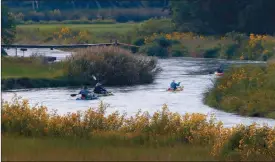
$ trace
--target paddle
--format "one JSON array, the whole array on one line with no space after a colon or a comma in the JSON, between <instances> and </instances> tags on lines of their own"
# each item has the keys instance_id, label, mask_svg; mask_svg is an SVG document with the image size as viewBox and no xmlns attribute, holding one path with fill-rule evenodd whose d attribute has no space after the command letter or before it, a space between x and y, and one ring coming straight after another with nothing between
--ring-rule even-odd
<instances>
[{"instance_id":1,"label":"paddle","mask_svg":"<svg viewBox=\"0 0 275 162\"><path fill-rule=\"evenodd\" d=\"M74 97L78 95L79 94L72 94L69 96ZM92 76L92 77L96 82L97 78L93 75Z\"/></svg>"}]
</instances>

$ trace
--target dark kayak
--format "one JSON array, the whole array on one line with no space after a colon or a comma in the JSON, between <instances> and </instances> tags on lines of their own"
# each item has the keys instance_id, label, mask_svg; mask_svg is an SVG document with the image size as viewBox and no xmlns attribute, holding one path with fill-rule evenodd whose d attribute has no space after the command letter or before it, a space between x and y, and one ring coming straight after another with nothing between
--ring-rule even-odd
<instances>
[{"instance_id":1,"label":"dark kayak","mask_svg":"<svg viewBox=\"0 0 275 162\"><path fill-rule=\"evenodd\" d=\"M99 98L96 96L90 96L87 98L83 98L79 97L75 99L77 100L95 100Z\"/></svg>"}]
</instances>

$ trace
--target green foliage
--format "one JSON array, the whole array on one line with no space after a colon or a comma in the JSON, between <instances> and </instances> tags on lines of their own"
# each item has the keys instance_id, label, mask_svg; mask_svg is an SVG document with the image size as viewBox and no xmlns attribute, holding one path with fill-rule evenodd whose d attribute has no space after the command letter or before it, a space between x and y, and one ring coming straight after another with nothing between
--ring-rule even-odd
<instances>
[{"instance_id":1,"label":"green foliage","mask_svg":"<svg viewBox=\"0 0 275 162\"><path fill-rule=\"evenodd\" d=\"M9 44L13 43L15 37L16 31L16 27L14 19L10 14L8 8L2 5L1 6L1 37L1 41L5 44Z\"/></svg>"},{"instance_id":2,"label":"green foliage","mask_svg":"<svg viewBox=\"0 0 275 162\"><path fill-rule=\"evenodd\" d=\"M184 31L190 31L199 33L212 34L222 34L233 31L245 32L246 33L273 34L274 30L275 24L271 15L274 15L275 7L275 2L270 0L265 1L251 0L242 0L241 2L237 0L224 1L214 0L192 0L194 1L186 0L182 0L180 1L171 1L172 7L173 19L178 29Z\"/></svg>"},{"instance_id":3,"label":"green foliage","mask_svg":"<svg viewBox=\"0 0 275 162\"><path fill-rule=\"evenodd\" d=\"M241 115L263 117L269 117L274 118L275 104L275 88L274 84L275 80L275 64L270 63L267 67L260 67L257 65L249 65L240 67L236 67L225 73L223 77L219 78L213 88L208 92L207 91L205 101L208 105L230 112L236 112Z\"/></svg>"},{"instance_id":4,"label":"green foliage","mask_svg":"<svg viewBox=\"0 0 275 162\"><path fill-rule=\"evenodd\" d=\"M223 46L221 50L223 53L221 53L221 58L230 59L236 58L236 56L238 56L237 52L239 45L235 44L229 44L224 46Z\"/></svg>"},{"instance_id":5,"label":"green foliage","mask_svg":"<svg viewBox=\"0 0 275 162\"><path fill-rule=\"evenodd\" d=\"M173 45L171 48L171 56L174 57L181 57L188 56L189 53L187 48L179 44L175 44L177 45Z\"/></svg>"},{"instance_id":6,"label":"green foliage","mask_svg":"<svg viewBox=\"0 0 275 162\"><path fill-rule=\"evenodd\" d=\"M156 37L153 42L149 44L142 46L139 50L140 53L144 53L148 55L149 56L151 56L166 57L170 56L169 48L171 47L173 42L172 41L167 39L164 37Z\"/></svg>"},{"instance_id":7,"label":"green foliage","mask_svg":"<svg viewBox=\"0 0 275 162\"><path fill-rule=\"evenodd\" d=\"M157 39L156 37L154 41L160 46L164 48L167 48L171 46L172 45L172 41L167 39L164 37L157 37Z\"/></svg>"},{"instance_id":8,"label":"green foliage","mask_svg":"<svg viewBox=\"0 0 275 162\"><path fill-rule=\"evenodd\" d=\"M19 1L15 4L5 1L2 2L7 5L11 8L13 13L17 15L24 15L17 18L20 20L27 21L31 20L36 22L41 21L53 21L76 20L80 20L87 19L85 20L106 19L114 19L118 22L138 21L142 21L147 20L151 18L158 17L158 18L168 16L168 12L162 11L162 7L166 6L168 1L163 3L163 0L159 0L158 4L149 5L145 5L139 1L135 2L131 1L115 1L107 0L109 1L88 0L84 2L82 1L78 1L62 0L64 1L46 2L29 2Z\"/></svg>"},{"instance_id":9,"label":"green foliage","mask_svg":"<svg viewBox=\"0 0 275 162\"><path fill-rule=\"evenodd\" d=\"M132 44L138 46L142 46L146 43L144 43L144 38L142 37L135 39ZM138 52L139 48L138 50L138 47L131 47L131 51L134 53Z\"/></svg>"},{"instance_id":10,"label":"green foliage","mask_svg":"<svg viewBox=\"0 0 275 162\"><path fill-rule=\"evenodd\" d=\"M204 58L217 58L219 55L220 48L218 47L213 47L215 48L206 49L204 53Z\"/></svg>"},{"instance_id":11,"label":"green foliage","mask_svg":"<svg viewBox=\"0 0 275 162\"><path fill-rule=\"evenodd\" d=\"M142 23L141 23L136 32L143 36L152 35L154 33L170 33L176 30L175 29L174 23L172 23L171 19L151 19L146 21Z\"/></svg>"},{"instance_id":12,"label":"green foliage","mask_svg":"<svg viewBox=\"0 0 275 162\"><path fill-rule=\"evenodd\" d=\"M142 46L141 48L140 46L139 53L144 53L148 55L149 56L165 57L168 57L169 53L168 54L168 49L160 46L158 43L150 43L150 44Z\"/></svg>"}]
</instances>

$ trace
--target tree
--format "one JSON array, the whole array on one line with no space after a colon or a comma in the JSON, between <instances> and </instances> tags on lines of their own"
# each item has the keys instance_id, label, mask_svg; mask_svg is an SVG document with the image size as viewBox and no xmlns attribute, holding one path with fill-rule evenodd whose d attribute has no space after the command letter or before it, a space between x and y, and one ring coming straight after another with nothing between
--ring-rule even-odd
<instances>
[{"instance_id":1,"label":"tree","mask_svg":"<svg viewBox=\"0 0 275 162\"><path fill-rule=\"evenodd\" d=\"M275 9L275 0L182 0L180 1L171 1L172 12L173 20L179 30L196 32L206 34L223 34L232 31L246 32L247 33L272 34L275 30L275 23L274 19Z\"/></svg>"},{"instance_id":2,"label":"tree","mask_svg":"<svg viewBox=\"0 0 275 162\"><path fill-rule=\"evenodd\" d=\"M1 20L2 28L1 26L2 35L1 40L4 44L8 44L13 43L15 37L16 31L16 27L14 18L13 18L9 12L8 8L2 5L1 6L1 12L2 16Z\"/></svg>"}]
</instances>

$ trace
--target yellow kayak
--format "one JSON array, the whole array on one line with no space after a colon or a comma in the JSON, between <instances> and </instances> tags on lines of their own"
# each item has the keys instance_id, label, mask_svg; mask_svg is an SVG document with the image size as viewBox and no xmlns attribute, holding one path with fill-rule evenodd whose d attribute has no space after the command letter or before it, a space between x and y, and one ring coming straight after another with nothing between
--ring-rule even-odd
<instances>
[{"instance_id":1,"label":"yellow kayak","mask_svg":"<svg viewBox=\"0 0 275 162\"><path fill-rule=\"evenodd\" d=\"M179 87L175 90L174 90L170 88L166 89L168 90L166 91L175 92L183 91L184 87L185 86L180 86L182 87Z\"/></svg>"}]
</instances>

